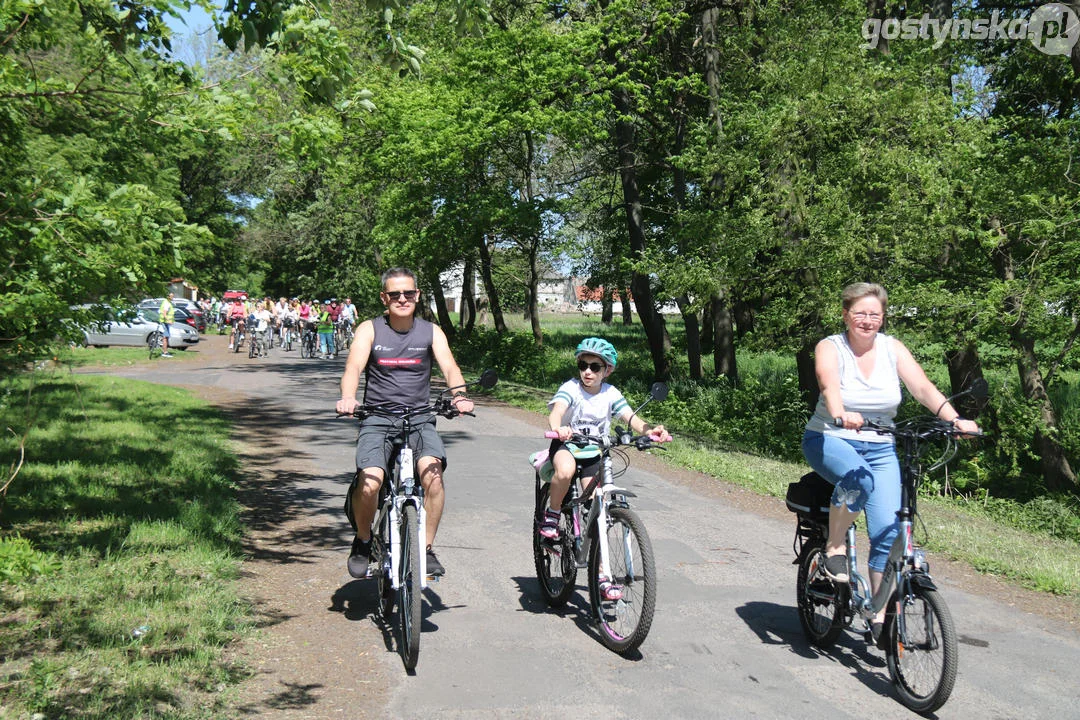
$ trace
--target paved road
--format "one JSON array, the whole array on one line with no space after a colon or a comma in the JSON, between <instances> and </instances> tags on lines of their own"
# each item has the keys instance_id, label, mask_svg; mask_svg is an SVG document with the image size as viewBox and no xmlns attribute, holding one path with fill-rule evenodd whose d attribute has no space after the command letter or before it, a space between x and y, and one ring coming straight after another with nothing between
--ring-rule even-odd
<instances>
[{"instance_id":1,"label":"paved road","mask_svg":"<svg viewBox=\"0 0 1080 720\"><path fill-rule=\"evenodd\" d=\"M588 621L584 587L562 613L548 610L541 601L530 554L532 472L525 457L544 444L540 419L481 405L476 417L440 423L448 451L448 504L437 547L449 574L425 593L420 661L415 676L406 675L388 632L374 619L374 583L353 581L344 569L350 531L339 508L352 465L353 429L331 415L343 361L302 361L293 353L260 361L213 352L220 339L212 336L202 350L210 360L123 371L133 377L190 386L216 400L237 418L237 438L263 440L251 454L244 494L262 509L252 513L246 585L260 603L265 628L243 655L259 672L244 690L244 714L269 717L516 718L914 717L894 699L882 653L867 648L858 635L845 635L827 655L813 650L802 637L793 602L792 523L744 512L697 490L634 467L623 483L639 494L636 506L652 537L660 574L656 618L639 657L627 660L606 650ZM942 718L1063 718L1080 716L1080 636L1042 618L967 592L940 573L938 578L961 635L959 675L951 700L937 715Z\"/></svg>"}]
</instances>

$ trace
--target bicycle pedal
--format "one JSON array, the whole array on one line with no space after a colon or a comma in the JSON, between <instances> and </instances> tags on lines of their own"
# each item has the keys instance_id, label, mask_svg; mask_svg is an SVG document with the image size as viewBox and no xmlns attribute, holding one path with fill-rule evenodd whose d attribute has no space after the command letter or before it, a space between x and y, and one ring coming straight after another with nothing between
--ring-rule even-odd
<instances>
[{"instance_id":1,"label":"bicycle pedal","mask_svg":"<svg viewBox=\"0 0 1080 720\"><path fill-rule=\"evenodd\" d=\"M442 575L433 575L429 574L425 577L428 583L433 582L440 582Z\"/></svg>"}]
</instances>

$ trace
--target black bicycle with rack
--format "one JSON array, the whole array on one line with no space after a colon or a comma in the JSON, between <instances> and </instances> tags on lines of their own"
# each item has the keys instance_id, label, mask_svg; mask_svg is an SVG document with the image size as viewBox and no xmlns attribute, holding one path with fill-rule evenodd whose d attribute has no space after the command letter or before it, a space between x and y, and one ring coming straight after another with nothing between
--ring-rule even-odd
<instances>
[{"instance_id":1,"label":"black bicycle with rack","mask_svg":"<svg viewBox=\"0 0 1080 720\"><path fill-rule=\"evenodd\" d=\"M825 572L825 551L828 534L828 513L834 486L813 471L788 487L786 506L798 515L795 545L798 569L796 588L799 621L810 643L825 650L858 618L864 622L866 642L872 643L871 623L884 608L887 615L878 642L885 652L890 676L902 703L918 713L931 713L948 700L954 685L958 663L957 635L953 619L931 576L925 552L917 546L914 536L918 489L924 476L946 465L958 453L958 440L971 435L957 431L953 424L931 416L920 416L888 425L866 422L864 431L894 435L901 472L901 506L897 513L900 529L890 549L884 574L876 593L871 594L869 584L857 569L854 522L846 531L846 550L850 580L846 584L833 581ZM979 382L951 399L965 395L986 396L986 382ZM942 448L928 464L923 459L932 447Z\"/></svg>"},{"instance_id":2,"label":"black bicycle with rack","mask_svg":"<svg viewBox=\"0 0 1080 720\"><path fill-rule=\"evenodd\" d=\"M489 369L476 381L444 390L428 405L412 408L394 403L368 404L358 405L350 415L360 420L375 416L391 421L386 433L392 438L395 459L380 488L378 506L371 530L372 543L368 577L377 577L380 615L388 623L396 601L400 652L407 670L413 670L418 662L421 620L421 592L429 585L422 540L426 535L426 518L423 487L416 476L413 452L410 439L414 426L435 416L450 418L474 413L460 413L453 405L452 392L474 385L489 389L498 382L497 372ZM347 495L346 514L351 518L351 492Z\"/></svg>"}]
</instances>

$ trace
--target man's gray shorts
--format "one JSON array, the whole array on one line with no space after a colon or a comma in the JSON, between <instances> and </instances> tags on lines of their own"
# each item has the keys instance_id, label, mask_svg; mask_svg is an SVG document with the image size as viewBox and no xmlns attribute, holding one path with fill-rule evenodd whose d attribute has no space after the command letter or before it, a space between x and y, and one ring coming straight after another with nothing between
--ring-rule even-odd
<instances>
[{"instance_id":1,"label":"man's gray shorts","mask_svg":"<svg viewBox=\"0 0 1080 720\"><path fill-rule=\"evenodd\" d=\"M394 458L394 441L399 436L400 424L384 418L368 418L361 425L356 452L356 468L361 469L374 467L389 468ZM444 445L436 430L435 418L413 425L409 440L415 461L424 456L431 456L441 459L444 470L447 464Z\"/></svg>"}]
</instances>

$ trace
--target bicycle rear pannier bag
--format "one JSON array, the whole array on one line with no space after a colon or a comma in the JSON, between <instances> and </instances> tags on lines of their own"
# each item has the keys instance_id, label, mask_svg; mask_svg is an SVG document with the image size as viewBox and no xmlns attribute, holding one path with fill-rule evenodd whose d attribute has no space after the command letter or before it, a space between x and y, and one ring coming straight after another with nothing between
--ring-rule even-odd
<instances>
[{"instance_id":1,"label":"bicycle rear pannier bag","mask_svg":"<svg viewBox=\"0 0 1080 720\"><path fill-rule=\"evenodd\" d=\"M810 472L803 476L798 482L789 484L786 499L786 504L789 510L821 520L827 519L831 497L835 487L815 472Z\"/></svg>"}]
</instances>

